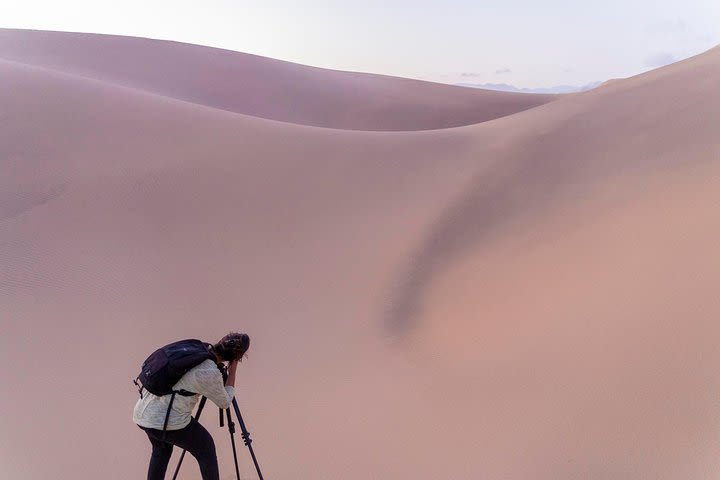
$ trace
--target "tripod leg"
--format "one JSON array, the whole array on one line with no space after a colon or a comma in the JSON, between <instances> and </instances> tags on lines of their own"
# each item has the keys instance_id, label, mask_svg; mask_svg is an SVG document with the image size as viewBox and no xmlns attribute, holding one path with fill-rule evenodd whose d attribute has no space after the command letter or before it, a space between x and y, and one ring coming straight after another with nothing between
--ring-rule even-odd
<instances>
[{"instance_id":1,"label":"tripod leg","mask_svg":"<svg viewBox=\"0 0 720 480\"><path fill-rule=\"evenodd\" d=\"M230 434L233 453L234 459L235 468L237 480L240 480L240 476L239 471L237 456L236 445L234 440L235 426L234 422L232 421L230 408L226 409L227 422Z\"/></svg>"},{"instance_id":2,"label":"tripod leg","mask_svg":"<svg viewBox=\"0 0 720 480\"><path fill-rule=\"evenodd\" d=\"M233 398L232 403L236 415L240 424L243 439L249 450L257 472L258 474L259 480L264 480L257 460L253 449L251 443L252 441L246 427L239 409L237 402L235 398Z\"/></svg>"},{"instance_id":3,"label":"tripod leg","mask_svg":"<svg viewBox=\"0 0 720 480\"><path fill-rule=\"evenodd\" d=\"M177 465L173 476L173 480L176 480L178 474L186 453L186 449L183 449L179 460ZM207 399L204 395L200 401L197 412L194 419L198 420L202 412Z\"/></svg>"}]
</instances>

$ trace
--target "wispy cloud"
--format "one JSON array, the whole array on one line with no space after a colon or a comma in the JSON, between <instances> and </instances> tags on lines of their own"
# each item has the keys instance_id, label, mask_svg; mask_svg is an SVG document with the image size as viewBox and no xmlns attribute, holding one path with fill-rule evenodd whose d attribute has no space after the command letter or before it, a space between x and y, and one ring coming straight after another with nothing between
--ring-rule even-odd
<instances>
[{"instance_id":1,"label":"wispy cloud","mask_svg":"<svg viewBox=\"0 0 720 480\"><path fill-rule=\"evenodd\" d=\"M651 55L645 59L645 65L652 68L662 67L668 65L677 61L677 59L672 53L668 52L662 52Z\"/></svg>"},{"instance_id":2,"label":"wispy cloud","mask_svg":"<svg viewBox=\"0 0 720 480\"><path fill-rule=\"evenodd\" d=\"M476 72L464 72L460 74L463 77L468 77L473 78L482 76L481 75L481 74Z\"/></svg>"},{"instance_id":3,"label":"wispy cloud","mask_svg":"<svg viewBox=\"0 0 720 480\"><path fill-rule=\"evenodd\" d=\"M708 43L713 41L717 32L698 29L698 27L689 24L681 20L669 20L669 19L648 25L647 31L656 41L661 39L673 41L676 44L687 44Z\"/></svg>"},{"instance_id":4,"label":"wispy cloud","mask_svg":"<svg viewBox=\"0 0 720 480\"><path fill-rule=\"evenodd\" d=\"M691 30L687 23L681 20L666 19L666 20L653 23L648 26L648 30L652 33L657 33L669 35L687 35Z\"/></svg>"},{"instance_id":5,"label":"wispy cloud","mask_svg":"<svg viewBox=\"0 0 720 480\"><path fill-rule=\"evenodd\" d=\"M511 73L512 71L510 68L506 67L504 68L502 68L495 71L495 74L504 74Z\"/></svg>"}]
</instances>

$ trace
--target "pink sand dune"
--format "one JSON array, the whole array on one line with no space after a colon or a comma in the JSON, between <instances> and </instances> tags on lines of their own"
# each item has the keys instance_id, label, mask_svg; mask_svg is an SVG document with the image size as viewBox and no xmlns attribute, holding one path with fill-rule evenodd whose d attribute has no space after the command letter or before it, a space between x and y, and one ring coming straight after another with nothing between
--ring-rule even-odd
<instances>
[{"instance_id":1,"label":"pink sand dune","mask_svg":"<svg viewBox=\"0 0 720 480\"><path fill-rule=\"evenodd\" d=\"M238 52L181 43L129 37L57 32L0 29L0 58L88 77L190 102L239 113L287 122L340 129L389 131L437 129L477 123L508 115L549 102L557 96L508 93L474 89L387 76L321 69Z\"/></svg>"},{"instance_id":2,"label":"pink sand dune","mask_svg":"<svg viewBox=\"0 0 720 480\"><path fill-rule=\"evenodd\" d=\"M720 425L718 251L720 188L720 48L683 62L475 126L417 132L368 132L318 128L251 117L209 105L34 61L41 53L0 61L0 354L1 364L0 476L4 478L138 479L144 475L150 444L130 419L136 393L130 382L144 357L159 344L183 337L215 338L235 329L247 331L254 342L239 372L237 395L267 479L457 479L560 480L715 479L720 468L716 447ZM230 442L211 409L203 422L216 437L223 478L232 478ZM73 36L93 64L100 64L105 36ZM248 454L241 451L241 475L254 478ZM199 478L198 466L188 458L182 478ZM321 91L329 80L321 71L308 84ZM219 51L190 48L199 63ZM138 39L138 56L156 43ZM400 80L377 77L380 90Z\"/></svg>"}]
</instances>

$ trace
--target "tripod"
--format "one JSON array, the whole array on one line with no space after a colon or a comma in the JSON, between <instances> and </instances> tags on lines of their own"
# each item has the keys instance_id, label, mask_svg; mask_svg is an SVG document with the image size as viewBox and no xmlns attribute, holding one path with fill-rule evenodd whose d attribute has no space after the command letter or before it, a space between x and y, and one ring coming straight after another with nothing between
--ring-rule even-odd
<instances>
[{"instance_id":1,"label":"tripod","mask_svg":"<svg viewBox=\"0 0 720 480\"><path fill-rule=\"evenodd\" d=\"M236 399L233 397L232 404L236 416L240 424L241 432L244 443L248 448L250 453L260 480L264 480L253 449L251 445L252 439L251 439L241 415ZM238 464L236 446L234 437L235 431L235 426L231 416L231 409L227 408L225 411L229 433L230 433L234 459L235 468L237 480L240 480L240 477ZM183 450L173 476L173 480L176 480L178 474L187 450ZM204 408L207 399L204 395L200 401L195 419L198 420ZM224 426L223 410L219 408L219 415L220 427Z\"/></svg>"}]
</instances>

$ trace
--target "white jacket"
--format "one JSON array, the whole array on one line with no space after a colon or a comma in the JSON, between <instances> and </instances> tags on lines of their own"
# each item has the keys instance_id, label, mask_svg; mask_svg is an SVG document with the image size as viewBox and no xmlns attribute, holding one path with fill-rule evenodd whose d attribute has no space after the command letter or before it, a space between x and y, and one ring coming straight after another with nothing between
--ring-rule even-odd
<instances>
[{"instance_id":1,"label":"white jacket","mask_svg":"<svg viewBox=\"0 0 720 480\"><path fill-rule=\"evenodd\" d=\"M224 386L222 376L215 362L207 358L200 364L191 369L174 385L173 389L178 390L183 389L197 394L192 396L175 395L166 430L178 430L190 424L192 412L201 396L205 396L223 410L230 407L234 394L234 388L230 386ZM143 389L142 398L137 401L133 413L133 420L138 426L162 430L171 395L157 396Z\"/></svg>"}]
</instances>

